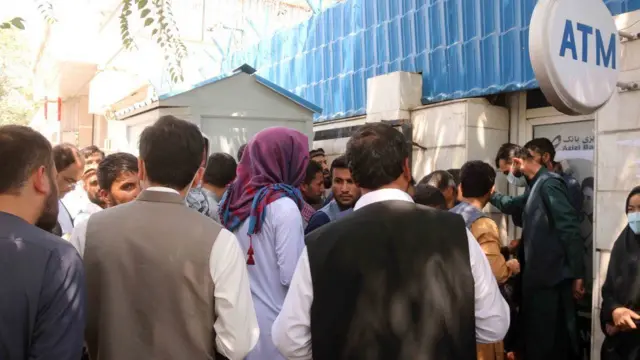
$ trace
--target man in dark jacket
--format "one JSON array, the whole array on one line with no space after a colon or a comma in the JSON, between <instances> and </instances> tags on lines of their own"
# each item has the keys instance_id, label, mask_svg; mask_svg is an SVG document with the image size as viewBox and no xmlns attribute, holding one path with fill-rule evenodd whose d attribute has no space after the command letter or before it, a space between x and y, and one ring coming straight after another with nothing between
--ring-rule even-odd
<instances>
[{"instance_id":1,"label":"man in dark jacket","mask_svg":"<svg viewBox=\"0 0 640 360\"><path fill-rule=\"evenodd\" d=\"M577 212L570 202L566 185L562 177L549 171L535 158L534 145L527 143L524 147L515 149L510 172L512 178L526 180L529 191L523 195L512 198L494 192L490 202L499 209L522 209L523 225L522 262L522 304L520 313L521 329L520 335L523 347L521 351L524 360L535 359L574 359L578 352L578 343L576 327L576 316L574 298L579 300L584 294L584 261Z\"/></svg>"},{"instance_id":2,"label":"man in dark jacket","mask_svg":"<svg viewBox=\"0 0 640 360\"><path fill-rule=\"evenodd\" d=\"M348 143L346 155L354 182L360 187L363 194L357 202L352 213L309 234L281 311L272 328L272 338L280 351L286 358L325 360L356 359L437 359L441 360L474 359L476 355L476 341L487 344L504 338L509 323L508 306L500 293L488 262L475 238L467 231L461 216L415 204L407 192L411 179L409 164L410 146L400 132L386 124L377 123L364 125L354 133Z\"/></svg>"},{"instance_id":3,"label":"man in dark jacket","mask_svg":"<svg viewBox=\"0 0 640 360\"><path fill-rule=\"evenodd\" d=\"M85 282L82 261L73 246L64 240L35 226L37 220L50 229L56 224L58 193L51 145L42 135L27 127L9 125L0 127L0 202L0 285L2 289L0 314L0 359L15 360L31 359L54 360L76 360L81 359L85 321Z\"/></svg>"}]
</instances>

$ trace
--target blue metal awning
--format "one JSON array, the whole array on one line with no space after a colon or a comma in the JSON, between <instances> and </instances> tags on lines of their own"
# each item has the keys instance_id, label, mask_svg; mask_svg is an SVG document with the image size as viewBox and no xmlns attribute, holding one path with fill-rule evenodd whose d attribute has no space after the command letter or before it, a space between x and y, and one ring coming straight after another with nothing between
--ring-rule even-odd
<instances>
[{"instance_id":1,"label":"blue metal awning","mask_svg":"<svg viewBox=\"0 0 640 360\"><path fill-rule=\"evenodd\" d=\"M317 14L307 21L293 28L277 32L274 36L242 51L232 54L223 60L222 68L231 70L245 63L256 69L264 83L279 84L278 89L287 90L299 99L321 105L325 111L316 117L317 121L360 115L366 111L366 80L371 77L396 71L420 72L423 77L423 104L446 100L537 88L537 84L529 59L528 29L531 15L537 0L347 0ZM613 15L640 9L640 0L604 0ZM308 0L315 4L320 0Z\"/></svg>"}]
</instances>

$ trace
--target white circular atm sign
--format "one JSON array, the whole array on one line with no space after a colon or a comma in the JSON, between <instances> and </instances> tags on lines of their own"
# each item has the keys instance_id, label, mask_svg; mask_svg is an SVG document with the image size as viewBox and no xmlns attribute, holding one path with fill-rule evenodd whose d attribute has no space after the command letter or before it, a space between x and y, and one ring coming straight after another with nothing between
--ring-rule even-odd
<instances>
[{"instance_id":1,"label":"white circular atm sign","mask_svg":"<svg viewBox=\"0 0 640 360\"><path fill-rule=\"evenodd\" d=\"M548 101L558 110L569 115L584 115L593 113L605 104L616 90L620 61L620 43L615 22L603 0L539 0L532 15L529 32L530 59L540 87Z\"/></svg>"}]
</instances>

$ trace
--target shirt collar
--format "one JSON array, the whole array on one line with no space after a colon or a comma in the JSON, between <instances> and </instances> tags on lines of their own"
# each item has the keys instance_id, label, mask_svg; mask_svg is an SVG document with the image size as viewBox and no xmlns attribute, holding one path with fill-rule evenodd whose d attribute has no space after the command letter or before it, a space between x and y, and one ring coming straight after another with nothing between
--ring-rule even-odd
<instances>
[{"instance_id":1,"label":"shirt collar","mask_svg":"<svg viewBox=\"0 0 640 360\"><path fill-rule=\"evenodd\" d=\"M411 196L402 190L389 188L385 188L369 192L361 196L354 206L354 212L367 205L379 202L393 200L397 200L410 202L414 202Z\"/></svg>"},{"instance_id":2,"label":"shirt collar","mask_svg":"<svg viewBox=\"0 0 640 360\"><path fill-rule=\"evenodd\" d=\"M178 195L180 194L177 190L166 187L156 186L151 186L153 187L149 187L145 190L150 191L155 191L171 193L178 194Z\"/></svg>"}]
</instances>

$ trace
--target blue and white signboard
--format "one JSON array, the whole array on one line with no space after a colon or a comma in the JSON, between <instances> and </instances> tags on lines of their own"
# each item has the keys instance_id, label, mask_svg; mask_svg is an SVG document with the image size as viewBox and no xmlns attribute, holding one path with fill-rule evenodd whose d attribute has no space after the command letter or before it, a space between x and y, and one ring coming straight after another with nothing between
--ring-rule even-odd
<instances>
[{"instance_id":1,"label":"blue and white signboard","mask_svg":"<svg viewBox=\"0 0 640 360\"><path fill-rule=\"evenodd\" d=\"M602 0L539 0L532 15L529 38L531 62L540 87L548 101L558 110L568 115L584 115L594 113L607 102L616 90L620 63L620 41L615 23L611 14Z\"/></svg>"}]
</instances>

